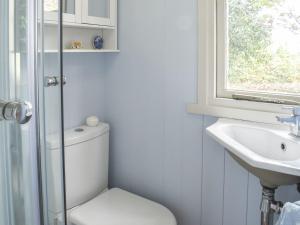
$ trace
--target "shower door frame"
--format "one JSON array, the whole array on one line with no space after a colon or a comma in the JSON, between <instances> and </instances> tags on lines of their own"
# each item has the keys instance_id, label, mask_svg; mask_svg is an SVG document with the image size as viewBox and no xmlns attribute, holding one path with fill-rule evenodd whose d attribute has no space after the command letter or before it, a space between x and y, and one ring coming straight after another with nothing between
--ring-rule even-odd
<instances>
[{"instance_id":1,"label":"shower door frame","mask_svg":"<svg viewBox=\"0 0 300 225\"><path fill-rule=\"evenodd\" d=\"M47 105L45 105L45 99L44 88L48 88L45 86L44 73L44 59L43 59L45 52L44 45L45 47L44 39L45 17L46 12L44 10L44 0L30 0L37 2L35 23L35 35L37 47L36 50L37 57L40 53L40 65L36 65L36 76L39 84L36 85L36 97L37 97L36 101L38 105L36 114L41 116L38 121L37 134L39 138L38 149L38 155L39 173L38 180L39 178L40 211L41 225L48 225L49 223L48 218L45 218L45 216L49 217L48 214L47 201L47 196L42 192L47 192L47 185L44 177L45 175L45 171L43 171L43 161L42 150L47 151L46 146L47 139L46 136L47 134L44 121L46 119L45 112ZM61 222L57 222L67 225L67 211L66 200L65 167L64 133L64 110L63 97L64 83L59 81L60 97L60 120L61 130L60 135L61 139L60 141L61 153L62 175L62 192L63 196L62 203L63 217ZM64 81L63 70L63 4L62 0L58 0L57 27L58 25L58 42L59 70L59 75L60 81ZM44 113L38 112L39 108ZM38 30L41 35L38 38ZM44 99L39 99L39 97L44 97ZM38 90L39 88L44 90ZM44 77L41 79L42 75ZM54 13L51 14L54 16Z\"/></svg>"},{"instance_id":2,"label":"shower door frame","mask_svg":"<svg viewBox=\"0 0 300 225\"><path fill-rule=\"evenodd\" d=\"M19 52L16 48L16 23L21 21L16 21L17 9L16 0L2 0L1 5L2 9L5 14L0 22L1 30L4 32L0 39L2 45L7 44L7 49L3 49L3 54L1 54L3 64L3 89L2 98L11 98L20 97L20 91L17 85L15 69L20 67L19 63L16 67L16 60L20 54L26 55L26 72L24 72L26 76L26 100L31 102L33 107L33 116L30 122L26 126L26 136L20 136L19 139L25 140L27 149L25 156L28 164L25 171L20 172L24 175L31 175L22 178L21 189L21 194L24 199L24 204L20 206L22 215L24 214L25 218L24 224L41 225L48 225L44 217L46 211L44 189L41 152L43 148L45 149L45 131L43 126L44 112L42 111L47 109L41 106L42 99L40 94L44 91L42 71L43 65L38 65L43 62L44 50L43 35L38 35L38 31L43 31L43 9L43 0L25 0L26 14L25 20L26 32L26 52ZM0 165L4 166L4 171L0 171L0 177L3 187L3 192L0 198L7 203L3 203L4 219L0 221L7 225L15 224L15 214L19 212L14 208L16 204L12 202L15 194L11 185L11 180L14 176L11 172L11 162L9 162L9 140L10 132L9 125L4 124L3 127L3 150L3 158L0 157ZM60 104L61 110L60 114L61 130L61 145L63 192L63 210L64 220L66 217L65 181L64 162L63 109L63 85L60 83ZM59 34L58 53L60 64L59 66L61 81L63 72L62 63L62 5L59 0L58 24ZM23 145L18 151L23 151ZM0 123L6 123L6 121L0 121ZM10 101L15 99L6 99Z\"/></svg>"}]
</instances>

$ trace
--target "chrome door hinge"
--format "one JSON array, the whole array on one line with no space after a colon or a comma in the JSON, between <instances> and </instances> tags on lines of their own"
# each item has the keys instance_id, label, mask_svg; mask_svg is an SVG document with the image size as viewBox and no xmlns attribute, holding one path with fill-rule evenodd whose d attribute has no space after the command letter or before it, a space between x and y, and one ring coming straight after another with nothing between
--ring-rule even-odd
<instances>
[{"instance_id":1,"label":"chrome door hinge","mask_svg":"<svg viewBox=\"0 0 300 225\"><path fill-rule=\"evenodd\" d=\"M60 84L60 77L56 76L46 76L44 80L44 86L47 87L51 87L56 86ZM66 78L67 77L63 76L63 85L67 84L66 83Z\"/></svg>"}]
</instances>

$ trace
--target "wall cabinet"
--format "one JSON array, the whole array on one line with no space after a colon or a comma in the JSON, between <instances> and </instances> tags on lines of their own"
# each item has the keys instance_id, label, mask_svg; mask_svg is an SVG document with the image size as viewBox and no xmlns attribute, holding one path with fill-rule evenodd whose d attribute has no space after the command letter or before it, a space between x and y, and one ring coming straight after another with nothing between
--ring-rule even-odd
<instances>
[{"instance_id":1,"label":"wall cabinet","mask_svg":"<svg viewBox=\"0 0 300 225\"><path fill-rule=\"evenodd\" d=\"M65 24L74 23L74 25L79 24L86 24L104 26L116 26L117 10L117 0L63 0L63 11L64 9L63 19ZM57 21L57 0L45 0L45 20L50 22L53 21Z\"/></svg>"},{"instance_id":2,"label":"wall cabinet","mask_svg":"<svg viewBox=\"0 0 300 225\"><path fill-rule=\"evenodd\" d=\"M82 8L82 23L99 25L108 26L115 26L117 10L117 5L116 0L83 0L81 4Z\"/></svg>"},{"instance_id":3,"label":"wall cabinet","mask_svg":"<svg viewBox=\"0 0 300 225\"><path fill-rule=\"evenodd\" d=\"M94 36L101 35L104 39L104 48L101 50L94 50L98 52L114 52L118 51L117 44L117 0L63 0L63 6L64 44L66 51L71 52L70 43L74 40L80 40L83 44L83 49L77 49L72 52L92 52L93 48L92 40ZM44 18L49 27L46 31L45 38L49 40L48 50L51 51L51 38L53 31L51 28L51 24L56 24L58 20L57 15L57 0L44 0L45 14Z\"/></svg>"},{"instance_id":4,"label":"wall cabinet","mask_svg":"<svg viewBox=\"0 0 300 225\"><path fill-rule=\"evenodd\" d=\"M81 22L80 15L78 15L79 9L78 0L63 0L63 8L64 14L63 12L64 22L67 23L79 23ZM57 15L58 9L58 0L45 0L44 3L44 18L46 22L50 23L54 23L58 21L58 13Z\"/></svg>"}]
</instances>

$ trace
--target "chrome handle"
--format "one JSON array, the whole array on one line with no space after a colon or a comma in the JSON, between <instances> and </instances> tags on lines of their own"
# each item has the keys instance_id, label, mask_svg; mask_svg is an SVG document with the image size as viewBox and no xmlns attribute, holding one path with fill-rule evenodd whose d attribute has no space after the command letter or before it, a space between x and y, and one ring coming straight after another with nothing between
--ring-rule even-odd
<instances>
[{"instance_id":1,"label":"chrome handle","mask_svg":"<svg viewBox=\"0 0 300 225\"><path fill-rule=\"evenodd\" d=\"M287 124L291 123L295 123L295 117L284 117L276 116L277 121L283 123L289 123Z\"/></svg>"},{"instance_id":2,"label":"chrome handle","mask_svg":"<svg viewBox=\"0 0 300 225\"><path fill-rule=\"evenodd\" d=\"M44 80L44 86L47 87L51 87L56 86L60 84L60 77L56 76L46 76ZM66 83L66 78L67 77L63 76L63 85L67 84Z\"/></svg>"},{"instance_id":3,"label":"chrome handle","mask_svg":"<svg viewBox=\"0 0 300 225\"><path fill-rule=\"evenodd\" d=\"M30 120L32 116L32 105L30 102L24 101L25 102L19 101L9 101L11 102L4 101L0 101L0 120L15 121L20 124L25 124L30 121Z\"/></svg>"},{"instance_id":4,"label":"chrome handle","mask_svg":"<svg viewBox=\"0 0 300 225\"><path fill-rule=\"evenodd\" d=\"M300 116L300 107L298 106L283 106L282 108L286 110L291 110L294 116Z\"/></svg>"}]
</instances>

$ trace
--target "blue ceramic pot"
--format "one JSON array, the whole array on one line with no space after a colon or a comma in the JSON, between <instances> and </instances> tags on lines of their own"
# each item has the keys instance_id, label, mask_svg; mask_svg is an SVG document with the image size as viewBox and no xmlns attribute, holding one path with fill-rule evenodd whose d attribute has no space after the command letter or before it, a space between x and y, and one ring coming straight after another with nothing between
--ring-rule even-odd
<instances>
[{"instance_id":1,"label":"blue ceramic pot","mask_svg":"<svg viewBox=\"0 0 300 225\"><path fill-rule=\"evenodd\" d=\"M104 41L103 37L102 37L99 35L98 35L94 38L93 42L94 48L97 49L102 49L103 47Z\"/></svg>"}]
</instances>

